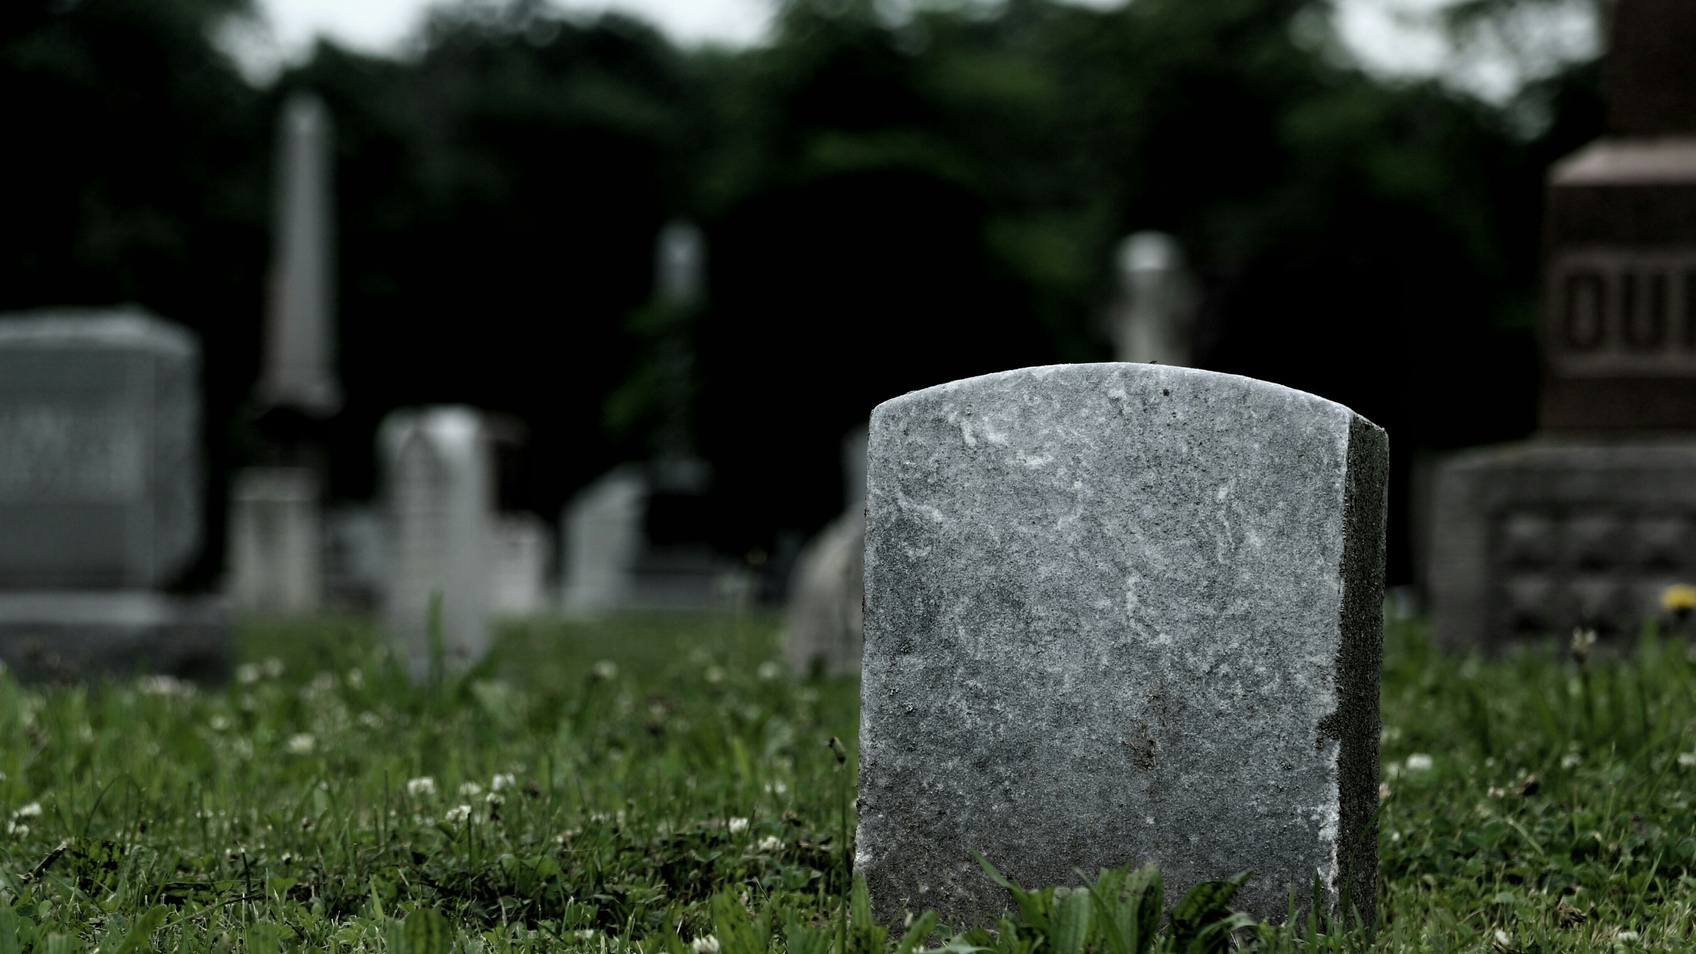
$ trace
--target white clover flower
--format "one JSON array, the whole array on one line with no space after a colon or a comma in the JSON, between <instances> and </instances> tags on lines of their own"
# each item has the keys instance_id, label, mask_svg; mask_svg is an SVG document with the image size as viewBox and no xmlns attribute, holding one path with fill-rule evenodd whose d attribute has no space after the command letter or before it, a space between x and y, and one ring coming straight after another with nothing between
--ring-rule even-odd
<instances>
[{"instance_id":1,"label":"white clover flower","mask_svg":"<svg viewBox=\"0 0 1696 954\"><path fill-rule=\"evenodd\" d=\"M287 751L296 755L309 755L315 750L315 737L308 733L299 733L291 736L286 744Z\"/></svg>"},{"instance_id":2,"label":"white clover flower","mask_svg":"<svg viewBox=\"0 0 1696 954\"><path fill-rule=\"evenodd\" d=\"M784 842L775 836L767 836L760 841L757 846L757 850L763 853L775 853L783 850L784 846Z\"/></svg>"},{"instance_id":3,"label":"white clover flower","mask_svg":"<svg viewBox=\"0 0 1696 954\"><path fill-rule=\"evenodd\" d=\"M590 928L576 930L575 935L579 940L587 941L594 939L599 933L596 929Z\"/></svg>"},{"instance_id":4,"label":"white clover flower","mask_svg":"<svg viewBox=\"0 0 1696 954\"><path fill-rule=\"evenodd\" d=\"M762 681L769 682L774 681L779 678L782 673L781 667L774 661L768 660L760 665L757 670L757 678Z\"/></svg>"},{"instance_id":5,"label":"white clover flower","mask_svg":"<svg viewBox=\"0 0 1696 954\"><path fill-rule=\"evenodd\" d=\"M222 714L215 714L209 720L208 725L213 731L220 732L226 731L230 727L231 723L228 717Z\"/></svg>"},{"instance_id":6,"label":"white clover flower","mask_svg":"<svg viewBox=\"0 0 1696 954\"><path fill-rule=\"evenodd\" d=\"M1615 934L1615 942L1627 944L1636 942L1641 938L1637 931L1621 930Z\"/></svg>"},{"instance_id":7,"label":"white clover flower","mask_svg":"<svg viewBox=\"0 0 1696 954\"><path fill-rule=\"evenodd\" d=\"M22 838L28 835L31 827L26 824L13 821L8 823L7 829L9 834L18 838Z\"/></svg>"},{"instance_id":8,"label":"white clover flower","mask_svg":"<svg viewBox=\"0 0 1696 954\"><path fill-rule=\"evenodd\" d=\"M260 669L257 665L250 663L245 663L238 666L235 673L238 682L247 686L257 682L261 677Z\"/></svg>"},{"instance_id":9,"label":"white clover flower","mask_svg":"<svg viewBox=\"0 0 1696 954\"><path fill-rule=\"evenodd\" d=\"M691 948L694 954L719 954L720 944L715 935L707 935L702 937L698 937L691 941Z\"/></svg>"},{"instance_id":10,"label":"white clover flower","mask_svg":"<svg viewBox=\"0 0 1696 954\"><path fill-rule=\"evenodd\" d=\"M280 678L284 672L284 664L278 657L269 657L261 663L261 668L265 677L273 679Z\"/></svg>"},{"instance_id":11,"label":"white clover flower","mask_svg":"<svg viewBox=\"0 0 1696 954\"><path fill-rule=\"evenodd\" d=\"M366 711L360 713L357 718L357 722L365 728L374 730L382 727L384 723L383 717L373 711Z\"/></svg>"},{"instance_id":12,"label":"white clover flower","mask_svg":"<svg viewBox=\"0 0 1696 954\"><path fill-rule=\"evenodd\" d=\"M764 786L766 793L781 796L787 793L787 784L781 780L768 781Z\"/></svg>"},{"instance_id":13,"label":"white clover flower","mask_svg":"<svg viewBox=\"0 0 1696 954\"><path fill-rule=\"evenodd\" d=\"M346 673L345 678L346 684L353 689L362 689L364 685L364 680L363 671L358 668L352 668Z\"/></svg>"},{"instance_id":14,"label":"white clover flower","mask_svg":"<svg viewBox=\"0 0 1696 954\"><path fill-rule=\"evenodd\" d=\"M1379 802L1381 803L1389 799L1393 791L1386 782L1381 782L1378 791Z\"/></svg>"},{"instance_id":15,"label":"white clover flower","mask_svg":"<svg viewBox=\"0 0 1696 954\"><path fill-rule=\"evenodd\" d=\"M505 797L499 793L491 791L485 797L485 802L494 807L499 807L505 803Z\"/></svg>"},{"instance_id":16,"label":"white clover flower","mask_svg":"<svg viewBox=\"0 0 1696 954\"><path fill-rule=\"evenodd\" d=\"M1696 752L1690 752L1688 753L1682 753L1677 756L1677 763L1680 767L1687 768L1691 768L1696 767Z\"/></svg>"},{"instance_id":17,"label":"white clover flower","mask_svg":"<svg viewBox=\"0 0 1696 954\"><path fill-rule=\"evenodd\" d=\"M500 773L493 776L490 787L493 792L499 792L516 786L515 774L511 773Z\"/></svg>"},{"instance_id":18,"label":"white clover flower","mask_svg":"<svg viewBox=\"0 0 1696 954\"><path fill-rule=\"evenodd\" d=\"M595 663L591 669L593 677L602 681L612 681L618 676L618 666L610 660L602 660Z\"/></svg>"},{"instance_id":19,"label":"white clover flower","mask_svg":"<svg viewBox=\"0 0 1696 954\"><path fill-rule=\"evenodd\" d=\"M33 802L22 806L15 810L12 814L13 819L40 817L44 813L40 802Z\"/></svg>"},{"instance_id":20,"label":"white clover flower","mask_svg":"<svg viewBox=\"0 0 1696 954\"><path fill-rule=\"evenodd\" d=\"M425 776L411 779L406 784L408 794L414 797L426 797L433 796L436 790L435 783L432 777Z\"/></svg>"},{"instance_id":21,"label":"white clover flower","mask_svg":"<svg viewBox=\"0 0 1696 954\"><path fill-rule=\"evenodd\" d=\"M469 818L471 814L471 810L470 805L462 804L448 810L444 817L445 821L451 824L458 824L466 822Z\"/></svg>"},{"instance_id":22,"label":"white clover flower","mask_svg":"<svg viewBox=\"0 0 1696 954\"><path fill-rule=\"evenodd\" d=\"M714 665L707 668L704 674L705 681L710 685L716 686L722 683L725 678L725 672L721 667Z\"/></svg>"},{"instance_id":23,"label":"white clover flower","mask_svg":"<svg viewBox=\"0 0 1696 954\"><path fill-rule=\"evenodd\" d=\"M740 834L746 832L749 826L749 819L745 818L731 818L728 822L728 830L730 834Z\"/></svg>"},{"instance_id":24,"label":"white clover flower","mask_svg":"<svg viewBox=\"0 0 1696 954\"><path fill-rule=\"evenodd\" d=\"M473 781L468 781L461 784L458 789L459 796L466 798L471 798L476 796L482 794L483 790L481 785Z\"/></svg>"},{"instance_id":25,"label":"white clover flower","mask_svg":"<svg viewBox=\"0 0 1696 954\"><path fill-rule=\"evenodd\" d=\"M137 690L143 695L168 696L186 696L191 694L193 690L192 685L169 675L149 675L137 680Z\"/></svg>"},{"instance_id":26,"label":"white clover flower","mask_svg":"<svg viewBox=\"0 0 1696 954\"><path fill-rule=\"evenodd\" d=\"M1411 773L1420 773L1430 771L1434 765L1434 761L1431 755L1423 753L1413 753L1405 761L1406 770Z\"/></svg>"},{"instance_id":27,"label":"white clover flower","mask_svg":"<svg viewBox=\"0 0 1696 954\"><path fill-rule=\"evenodd\" d=\"M1571 769L1577 767L1582 761L1582 756L1577 753L1573 752L1562 757L1560 764L1563 769Z\"/></svg>"},{"instance_id":28,"label":"white clover flower","mask_svg":"<svg viewBox=\"0 0 1696 954\"><path fill-rule=\"evenodd\" d=\"M337 685L337 679L334 673L326 671L319 671L313 678L308 688L311 692L320 694L329 692L335 689Z\"/></svg>"}]
</instances>

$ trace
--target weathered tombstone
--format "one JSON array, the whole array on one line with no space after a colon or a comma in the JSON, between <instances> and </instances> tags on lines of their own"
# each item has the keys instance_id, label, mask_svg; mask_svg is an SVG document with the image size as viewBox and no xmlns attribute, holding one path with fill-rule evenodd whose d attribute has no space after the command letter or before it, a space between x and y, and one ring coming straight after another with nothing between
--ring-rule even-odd
<instances>
[{"instance_id":1,"label":"weathered tombstone","mask_svg":"<svg viewBox=\"0 0 1696 954\"><path fill-rule=\"evenodd\" d=\"M866 428L859 426L844 438L842 447L845 504L843 514L826 526L801 552L796 561L786 614L784 644L793 672L799 677L809 676L817 665L826 676L859 671L863 647L863 611L865 527Z\"/></svg>"},{"instance_id":2,"label":"weathered tombstone","mask_svg":"<svg viewBox=\"0 0 1696 954\"><path fill-rule=\"evenodd\" d=\"M389 632L417 677L429 670L436 648L433 644L439 633L441 657L449 668L474 663L486 654L490 637L489 561L495 508L492 451L480 414L471 408L452 406L393 412L380 430L390 519L391 553L385 616Z\"/></svg>"},{"instance_id":3,"label":"weathered tombstone","mask_svg":"<svg viewBox=\"0 0 1696 954\"><path fill-rule=\"evenodd\" d=\"M700 528L706 480L705 465L696 460L662 459L646 466L629 464L619 466L574 496L564 509L564 560L561 594L562 609L570 615L591 616L617 609L698 609L727 606L747 589L746 575L733 562L716 553L701 540Z\"/></svg>"},{"instance_id":4,"label":"weathered tombstone","mask_svg":"<svg viewBox=\"0 0 1696 954\"><path fill-rule=\"evenodd\" d=\"M541 519L530 513L502 513L497 517L493 528L494 536L490 566L491 576L490 587L492 608L497 615L524 616L539 613L548 608L548 558L553 549L552 533Z\"/></svg>"},{"instance_id":5,"label":"weathered tombstone","mask_svg":"<svg viewBox=\"0 0 1696 954\"><path fill-rule=\"evenodd\" d=\"M1658 594L1667 583L1696 579L1696 107L1696 5L1678 0L1619 0L1613 7L1612 47L1603 67L1611 133L1552 167L1548 182L1542 315L1543 381L1539 433L1526 442L1464 453L1441 468L1435 479L1429 579L1434 635L1443 646L1487 649L1591 626L1606 639L1628 637L1658 612Z\"/></svg>"},{"instance_id":6,"label":"weathered tombstone","mask_svg":"<svg viewBox=\"0 0 1696 954\"><path fill-rule=\"evenodd\" d=\"M323 540L319 508L319 483L317 474L308 468L248 468L236 473L231 491L229 536L230 596L234 608L248 612L299 615L317 612L321 604L323 577Z\"/></svg>"},{"instance_id":7,"label":"weathered tombstone","mask_svg":"<svg viewBox=\"0 0 1696 954\"><path fill-rule=\"evenodd\" d=\"M630 604L634 596L634 567L642 545L642 522L648 483L638 467L627 465L613 470L577 494L567 505L563 519L565 539L564 575L561 595L563 610L572 615L592 615Z\"/></svg>"},{"instance_id":8,"label":"weathered tombstone","mask_svg":"<svg viewBox=\"0 0 1696 954\"><path fill-rule=\"evenodd\" d=\"M1237 902L1256 917L1281 919L1318 886L1328 904L1374 919L1386 445L1384 432L1347 408L1303 392L1243 377L1156 365L1116 363L1029 368L972 378L904 395L874 409L870 427L857 872L865 872L879 918L933 907L947 923L985 923L1010 904L973 861L975 852L1025 886L1071 883L1107 867L1157 862L1174 899L1196 882L1255 871Z\"/></svg>"},{"instance_id":9,"label":"weathered tombstone","mask_svg":"<svg viewBox=\"0 0 1696 954\"><path fill-rule=\"evenodd\" d=\"M1119 292L1113 315L1114 352L1116 360L1186 366L1192 362L1195 297L1180 248L1173 237L1162 232L1145 231L1132 234L1120 243L1117 253Z\"/></svg>"},{"instance_id":10,"label":"weathered tombstone","mask_svg":"<svg viewBox=\"0 0 1696 954\"><path fill-rule=\"evenodd\" d=\"M102 671L216 676L227 666L228 632L222 606L215 598L166 594L199 553L202 542L198 344L190 333L134 309L43 311L0 318L0 657L25 677L78 677Z\"/></svg>"},{"instance_id":11,"label":"weathered tombstone","mask_svg":"<svg viewBox=\"0 0 1696 954\"><path fill-rule=\"evenodd\" d=\"M370 504L343 504L327 510L324 523L324 604L327 609L365 613L380 611L387 588L389 553L385 516L381 506Z\"/></svg>"}]
</instances>

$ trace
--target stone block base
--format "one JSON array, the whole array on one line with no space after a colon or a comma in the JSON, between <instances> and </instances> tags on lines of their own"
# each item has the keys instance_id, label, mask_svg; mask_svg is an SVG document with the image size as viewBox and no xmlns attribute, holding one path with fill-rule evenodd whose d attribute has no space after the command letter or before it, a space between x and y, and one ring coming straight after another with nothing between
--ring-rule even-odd
<instances>
[{"instance_id":1,"label":"stone block base","mask_svg":"<svg viewBox=\"0 0 1696 954\"><path fill-rule=\"evenodd\" d=\"M157 674L213 682L227 677L230 668L231 642L228 615L221 599L214 597L176 597L142 591L0 593L0 660L24 681L78 681L109 675Z\"/></svg>"},{"instance_id":2,"label":"stone block base","mask_svg":"<svg viewBox=\"0 0 1696 954\"><path fill-rule=\"evenodd\" d=\"M1429 581L1434 639L1445 648L1493 650L1517 643L1551 638L1568 639L1576 626L1595 627L1603 642L1629 643L1647 621L1661 614L1660 596L1671 583L1696 583L1696 440L1612 441L1541 438L1467 452L1441 465L1435 480Z\"/></svg>"}]
</instances>

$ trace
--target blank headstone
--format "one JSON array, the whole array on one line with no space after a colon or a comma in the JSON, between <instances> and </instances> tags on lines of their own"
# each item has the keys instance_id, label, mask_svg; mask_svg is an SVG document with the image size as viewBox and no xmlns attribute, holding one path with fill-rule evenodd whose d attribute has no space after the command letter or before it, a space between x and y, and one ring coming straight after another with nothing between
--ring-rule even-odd
<instances>
[{"instance_id":1,"label":"blank headstone","mask_svg":"<svg viewBox=\"0 0 1696 954\"><path fill-rule=\"evenodd\" d=\"M198 344L190 333L135 309L48 311L0 318L0 656L24 676L79 677L101 671L147 671L185 675L216 675L227 662L227 631L221 606L215 598L166 596L201 550L202 536Z\"/></svg>"},{"instance_id":2,"label":"blank headstone","mask_svg":"<svg viewBox=\"0 0 1696 954\"><path fill-rule=\"evenodd\" d=\"M879 917L932 907L949 923L989 921L1010 903L972 860L975 851L1025 886L1071 883L1107 867L1157 862L1174 899L1198 881L1255 871L1238 902L1253 915L1281 919L1318 885L1331 906L1352 905L1371 924L1374 910L1386 446L1384 432L1345 407L1299 391L1233 375L1136 363L1035 367L958 381L889 400L872 412L868 472L865 628L856 870L865 872Z\"/></svg>"},{"instance_id":3,"label":"blank headstone","mask_svg":"<svg viewBox=\"0 0 1696 954\"><path fill-rule=\"evenodd\" d=\"M490 565L490 591L493 611L498 615L521 616L541 613L550 605L548 580L549 557L554 548L553 533L543 520L531 513L502 513L496 519L493 529L494 537Z\"/></svg>"},{"instance_id":4,"label":"blank headstone","mask_svg":"<svg viewBox=\"0 0 1696 954\"><path fill-rule=\"evenodd\" d=\"M1175 238L1162 232L1144 231L1127 236L1118 246L1116 263L1120 293L1113 314L1114 353L1116 360L1186 366L1193 361L1193 325L1195 301L1191 282L1184 266L1182 251Z\"/></svg>"},{"instance_id":5,"label":"blank headstone","mask_svg":"<svg viewBox=\"0 0 1696 954\"><path fill-rule=\"evenodd\" d=\"M391 552L385 616L390 633L417 676L427 671L432 656L432 626L439 626L444 661L450 668L480 661L489 647L490 557L494 509L493 450L479 413L471 408L453 406L394 412L384 423L380 433L390 519Z\"/></svg>"},{"instance_id":6,"label":"blank headstone","mask_svg":"<svg viewBox=\"0 0 1696 954\"><path fill-rule=\"evenodd\" d=\"M231 602L236 609L250 612L297 615L316 613L321 605L323 582L323 538L320 513L318 476L309 468L250 468L238 471L232 481L228 554Z\"/></svg>"},{"instance_id":7,"label":"blank headstone","mask_svg":"<svg viewBox=\"0 0 1696 954\"><path fill-rule=\"evenodd\" d=\"M563 515L565 542L564 570L561 599L564 611L574 615L592 615L629 604L634 598L634 568L643 545L643 520L649 485L639 467L628 465L615 469L578 493L568 504Z\"/></svg>"}]
</instances>

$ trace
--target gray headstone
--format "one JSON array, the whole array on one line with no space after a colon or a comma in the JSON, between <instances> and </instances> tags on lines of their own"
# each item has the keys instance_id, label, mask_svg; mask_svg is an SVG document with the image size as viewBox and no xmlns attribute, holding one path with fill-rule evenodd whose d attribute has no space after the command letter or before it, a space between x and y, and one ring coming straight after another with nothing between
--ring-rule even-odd
<instances>
[{"instance_id":1,"label":"gray headstone","mask_svg":"<svg viewBox=\"0 0 1696 954\"><path fill-rule=\"evenodd\" d=\"M379 430L390 518L391 553L385 615L388 629L416 676L426 672L432 657L432 625L439 626L444 662L451 667L475 663L487 653L490 637L490 560L495 506L492 446L480 414L471 408L452 406L393 412Z\"/></svg>"},{"instance_id":2,"label":"gray headstone","mask_svg":"<svg viewBox=\"0 0 1696 954\"><path fill-rule=\"evenodd\" d=\"M322 603L323 575L323 537L317 473L308 468L250 468L237 472L232 483L227 558L229 565L229 594L234 609L254 613L304 615L318 612Z\"/></svg>"},{"instance_id":3,"label":"gray headstone","mask_svg":"<svg viewBox=\"0 0 1696 954\"><path fill-rule=\"evenodd\" d=\"M0 317L0 657L23 678L67 679L138 671L196 677L218 677L228 665L228 626L221 602L212 596L165 596L160 590L177 581L199 552L202 541L198 344L189 332L134 309L65 310Z\"/></svg>"},{"instance_id":4,"label":"gray headstone","mask_svg":"<svg viewBox=\"0 0 1696 954\"><path fill-rule=\"evenodd\" d=\"M1195 296L1191 281L1185 269L1181 248L1173 237L1162 232L1145 231L1132 234L1120 243L1117 254L1119 293L1114 309L1114 350L1116 360L1186 366L1192 363Z\"/></svg>"},{"instance_id":5,"label":"gray headstone","mask_svg":"<svg viewBox=\"0 0 1696 954\"><path fill-rule=\"evenodd\" d=\"M151 589L170 583L198 553L202 541L198 346L189 332L135 310L93 311L66 310L0 318L0 528L0 589Z\"/></svg>"},{"instance_id":6,"label":"gray headstone","mask_svg":"<svg viewBox=\"0 0 1696 954\"><path fill-rule=\"evenodd\" d=\"M328 112L321 100L309 93L296 93L286 101L280 118L273 259L259 396L265 406L286 406L317 415L333 414L341 406L341 392L335 376L331 130Z\"/></svg>"},{"instance_id":7,"label":"gray headstone","mask_svg":"<svg viewBox=\"0 0 1696 954\"><path fill-rule=\"evenodd\" d=\"M580 492L568 503L563 516L565 544L561 605L568 614L586 616L631 604L635 596L634 567L643 547L643 520L648 492L648 480L638 467L627 465L610 472Z\"/></svg>"},{"instance_id":8,"label":"gray headstone","mask_svg":"<svg viewBox=\"0 0 1696 954\"><path fill-rule=\"evenodd\" d=\"M1231 375L1132 363L1029 367L907 393L872 412L868 474L865 628L856 870L865 872L879 917L932 907L949 923L989 921L1010 903L973 862L975 851L1025 886L1073 883L1106 867L1157 862L1174 898L1199 881L1255 871L1238 901L1253 915L1280 920L1319 883L1327 902L1374 917L1386 443L1384 432L1345 407L1289 388Z\"/></svg>"},{"instance_id":9,"label":"gray headstone","mask_svg":"<svg viewBox=\"0 0 1696 954\"><path fill-rule=\"evenodd\" d=\"M524 616L536 614L550 608L548 579L549 557L554 548L553 533L537 515L526 513L504 513L497 516L493 529L494 534L493 549L489 567L491 575L490 586L492 608L497 615Z\"/></svg>"},{"instance_id":10,"label":"gray headstone","mask_svg":"<svg viewBox=\"0 0 1696 954\"><path fill-rule=\"evenodd\" d=\"M842 439L844 510L800 551L792 572L783 639L791 667L797 676L806 677L818 665L827 676L859 672L863 645L863 613L867 428L858 426Z\"/></svg>"}]
</instances>

